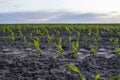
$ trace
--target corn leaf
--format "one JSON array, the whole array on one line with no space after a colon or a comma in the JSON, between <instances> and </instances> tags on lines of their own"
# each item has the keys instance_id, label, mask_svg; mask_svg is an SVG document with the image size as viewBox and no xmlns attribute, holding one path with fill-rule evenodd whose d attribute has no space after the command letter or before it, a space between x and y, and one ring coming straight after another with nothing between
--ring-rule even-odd
<instances>
[{"instance_id":1,"label":"corn leaf","mask_svg":"<svg viewBox=\"0 0 120 80\"><path fill-rule=\"evenodd\" d=\"M80 73L78 68L75 66L68 64L67 66L73 71L77 73Z\"/></svg>"},{"instance_id":2,"label":"corn leaf","mask_svg":"<svg viewBox=\"0 0 120 80\"><path fill-rule=\"evenodd\" d=\"M113 77L109 78L109 80L120 80L120 76L111 76Z\"/></svg>"},{"instance_id":3,"label":"corn leaf","mask_svg":"<svg viewBox=\"0 0 120 80\"><path fill-rule=\"evenodd\" d=\"M100 78L100 74L98 73L97 75L96 73L95 80L99 80Z\"/></svg>"}]
</instances>

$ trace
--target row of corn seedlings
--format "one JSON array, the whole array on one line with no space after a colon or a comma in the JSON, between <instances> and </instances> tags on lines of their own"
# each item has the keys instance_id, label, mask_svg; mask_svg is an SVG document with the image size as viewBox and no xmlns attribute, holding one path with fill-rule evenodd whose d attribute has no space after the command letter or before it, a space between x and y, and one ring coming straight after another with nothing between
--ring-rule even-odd
<instances>
[{"instance_id":1,"label":"row of corn seedlings","mask_svg":"<svg viewBox=\"0 0 120 80\"><path fill-rule=\"evenodd\" d=\"M117 31L119 30L119 26L115 26L113 29L113 26L97 25L50 25L50 28L49 25L31 25L27 24L29 25L1 25L4 27L1 27L0 31L2 34L3 32L5 36L6 34L10 35L10 39L12 44L14 45L15 40L16 32L18 32L21 39L23 40L24 44L28 44L29 46L33 44L31 43L35 43L33 42L31 42L27 41L28 36L29 37L34 40L34 36L43 37L47 37L50 47L51 47L52 43L53 45L53 40L56 36L57 35L63 34L62 33L62 31L65 30L65 32L69 34L68 40L70 43L72 47L71 47L73 55L74 53L74 57L76 56L76 52L77 52L79 46L75 46L78 44L76 43L80 43L79 40L82 37L86 35L89 38L84 38L84 43L87 47L89 43L89 41L92 39L89 37L94 37L94 43L96 47L97 48L93 48L91 45L91 50L93 53L95 57L96 55L96 53L98 49L98 43L96 43L100 40L101 36L99 34L103 32L103 35L107 35L105 34L108 33L111 35L115 32L112 30L117 30ZM116 49L117 53L120 51L119 48L119 39L117 38L110 38L109 40L111 45L113 44L117 45ZM71 40L73 39L71 39L74 33L76 33L78 38L77 42L72 42ZM62 43L59 43L57 48L59 49L61 49L60 52L61 50L62 52L62 47L60 48L60 44L62 46ZM117 34L119 37L119 32ZM53 33L57 33L58 34L53 34ZM24 34L26 33L27 35ZM81 33L86 33L84 34ZM117 55L119 55L118 53ZM8 34L9 33L11 34Z\"/></svg>"}]
</instances>

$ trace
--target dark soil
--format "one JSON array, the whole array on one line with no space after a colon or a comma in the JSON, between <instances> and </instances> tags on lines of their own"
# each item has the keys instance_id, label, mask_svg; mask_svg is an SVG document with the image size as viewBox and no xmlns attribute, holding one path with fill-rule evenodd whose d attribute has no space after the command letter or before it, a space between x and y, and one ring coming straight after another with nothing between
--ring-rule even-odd
<instances>
[{"instance_id":1,"label":"dark soil","mask_svg":"<svg viewBox=\"0 0 120 80\"><path fill-rule=\"evenodd\" d=\"M53 58L49 56L44 56L38 57L34 55L29 55L25 57L21 58L20 57L16 57L13 55L7 55L3 54L1 55L0 56L0 80L38 80L38 78L40 78L44 80L80 80L77 74L70 70L66 65L67 64L73 64L77 66L83 74L85 74L87 78L87 80L93 80L96 74L99 73L101 74L101 79L99 80L108 80L109 77L117 75L120 75L120 58L113 57L108 59L103 57L95 57L97 58L90 57L86 57L86 58L82 60L78 59L70 59L62 58L64 59L58 58ZM27 52L26 54L28 54Z\"/></svg>"}]
</instances>

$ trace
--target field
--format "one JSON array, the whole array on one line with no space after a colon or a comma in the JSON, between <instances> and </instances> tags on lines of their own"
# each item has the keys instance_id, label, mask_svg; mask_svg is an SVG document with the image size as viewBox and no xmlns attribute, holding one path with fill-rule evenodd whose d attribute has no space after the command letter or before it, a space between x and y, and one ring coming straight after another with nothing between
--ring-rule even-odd
<instances>
[{"instance_id":1,"label":"field","mask_svg":"<svg viewBox=\"0 0 120 80\"><path fill-rule=\"evenodd\" d=\"M2 25L1 23L0 28L0 80L120 80L120 25L118 24L16 24Z\"/></svg>"}]
</instances>

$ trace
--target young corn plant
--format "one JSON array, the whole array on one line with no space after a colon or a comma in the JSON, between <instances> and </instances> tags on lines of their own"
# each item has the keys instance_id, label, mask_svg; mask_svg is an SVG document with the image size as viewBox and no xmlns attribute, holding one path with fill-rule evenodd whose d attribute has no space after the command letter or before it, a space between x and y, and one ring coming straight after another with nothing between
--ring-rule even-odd
<instances>
[{"instance_id":1,"label":"young corn plant","mask_svg":"<svg viewBox=\"0 0 120 80\"><path fill-rule=\"evenodd\" d=\"M33 33L31 31L30 35L31 39L33 37Z\"/></svg>"},{"instance_id":2,"label":"young corn plant","mask_svg":"<svg viewBox=\"0 0 120 80\"><path fill-rule=\"evenodd\" d=\"M78 53L79 45L79 41L77 40L76 42L72 42L72 51L74 58L77 58L78 56L77 51Z\"/></svg>"},{"instance_id":3,"label":"young corn plant","mask_svg":"<svg viewBox=\"0 0 120 80\"><path fill-rule=\"evenodd\" d=\"M80 35L81 35L79 31L77 31L77 34L79 40Z\"/></svg>"},{"instance_id":4,"label":"young corn plant","mask_svg":"<svg viewBox=\"0 0 120 80\"><path fill-rule=\"evenodd\" d=\"M88 34L88 36L91 36L92 32L92 29L90 27Z\"/></svg>"},{"instance_id":5,"label":"young corn plant","mask_svg":"<svg viewBox=\"0 0 120 80\"><path fill-rule=\"evenodd\" d=\"M44 80L41 78L37 78L37 80Z\"/></svg>"},{"instance_id":6,"label":"young corn plant","mask_svg":"<svg viewBox=\"0 0 120 80\"><path fill-rule=\"evenodd\" d=\"M113 40L115 39L111 38L110 37L109 41L111 45L113 44Z\"/></svg>"},{"instance_id":7,"label":"young corn plant","mask_svg":"<svg viewBox=\"0 0 120 80\"><path fill-rule=\"evenodd\" d=\"M116 38L114 40L114 44L118 46L119 40L120 39Z\"/></svg>"},{"instance_id":8,"label":"young corn plant","mask_svg":"<svg viewBox=\"0 0 120 80\"><path fill-rule=\"evenodd\" d=\"M63 53L64 51L62 47L62 38L60 38L58 42L57 48L59 51L61 58L63 57Z\"/></svg>"},{"instance_id":9,"label":"young corn plant","mask_svg":"<svg viewBox=\"0 0 120 80\"><path fill-rule=\"evenodd\" d=\"M113 76L108 79L110 80L120 80L120 76Z\"/></svg>"},{"instance_id":10,"label":"young corn plant","mask_svg":"<svg viewBox=\"0 0 120 80\"><path fill-rule=\"evenodd\" d=\"M70 35L68 38L68 41L71 45L72 38Z\"/></svg>"},{"instance_id":11,"label":"young corn plant","mask_svg":"<svg viewBox=\"0 0 120 80\"><path fill-rule=\"evenodd\" d=\"M100 80L100 74L98 73L97 75L96 73L95 80Z\"/></svg>"},{"instance_id":12,"label":"young corn plant","mask_svg":"<svg viewBox=\"0 0 120 80\"><path fill-rule=\"evenodd\" d=\"M67 34L68 32L71 36L72 31L71 33L70 27L65 27Z\"/></svg>"},{"instance_id":13,"label":"young corn plant","mask_svg":"<svg viewBox=\"0 0 120 80\"><path fill-rule=\"evenodd\" d=\"M48 35L49 45L52 46L53 38L54 40L54 33L53 35L49 36L51 35Z\"/></svg>"},{"instance_id":14,"label":"young corn plant","mask_svg":"<svg viewBox=\"0 0 120 80\"><path fill-rule=\"evenodd\" d=\"M25 35L23 39L25 45L26 43L27 45L27 40Z\"/></svg>"},{"instance_id":15,"label":"young corn plant","mask_svg":"<svg viewBox=\"0 0 120 80\"><path fill-rule=\"evenodd\" d=\"M26 42L29 44L26 44L30 47L34 44L30 42Z\"/></svg>"},{"instance_id":16,"label":"young corn plant","mask_svg":"<svg viewBox=\"0 0 120 80\"><path fill-rule=\"evenodd\" d=\"M93 48L92 46L91 48L91 52L92 52L94 57L97 57L97 53L96 55L98 48L98 47Z\"/></svg>"},{"instance_id":17,"label":"young corn plant","mask_svg":"<svg viewBox=\"0 0 120 80\"><path fill-rule=\"evenodd\" d=\"M36 53L38 57L41 56L41 51L39 47L39 38L37 36L34 40L34 47L36 48L37 52L38 53Z\"/></svg>"},{"instance_id":18,"label":"young corn plant","mask_svg":"<svg viewBox=\"0 0 120 80\"><path fill-rule=\"evenodd\" d=\"M14 44L15 38L14 33L15 32L11 31L11 37L10 37L12 44Z\"/></svg>"},{"instance_id":19,"label":"young corn plant","mask_svg":"<svg viewBox=\"0 0 120 80\"><path fill-rule=\"evenodd\" d=\"M19 34L21 38L23 38L23 34L22 31L19 30Z\"/></svg>"},{"instance_id":20,"label":"young corn plant","mask_svg":"<svg viewBox=\"0 0 120 80\"><path fill-rule=\"evenodd\" d=\"M120 57L120 48L118 46L116 56L119 57Z\"/></svg>"},{"instance_id":21,"label":"young corn plant","mask_svg":"<svg viewBox=\"0 0 120 80\"><path fill-rule=\"evenodd\" d=\"M87 80L85 75L81 73L82 72L78 69L79 68L75 66L70 64L67 64L67 67L71 70L79 75L80 79L81 80ZM97 74L96 75L94 80L100 80L100 74L99 73ZM113 80L113 78L117 78L115 79L120 78L120 76L114 76L112 77L108 80Z\"/></svg>"},{"instance_id":22,"label":"young corn plant","mask_svg":"<svg viewBox=\"0 0 120 80\"><path fill-rule=\"evenodd\" d=\"M68 64L67 65L69 69L70 69L74 72L78 74L80 78L80 80L86 80L86 76L80 72L80 69L79 71L78 67Z\"/></svg>"}]
</instances>

